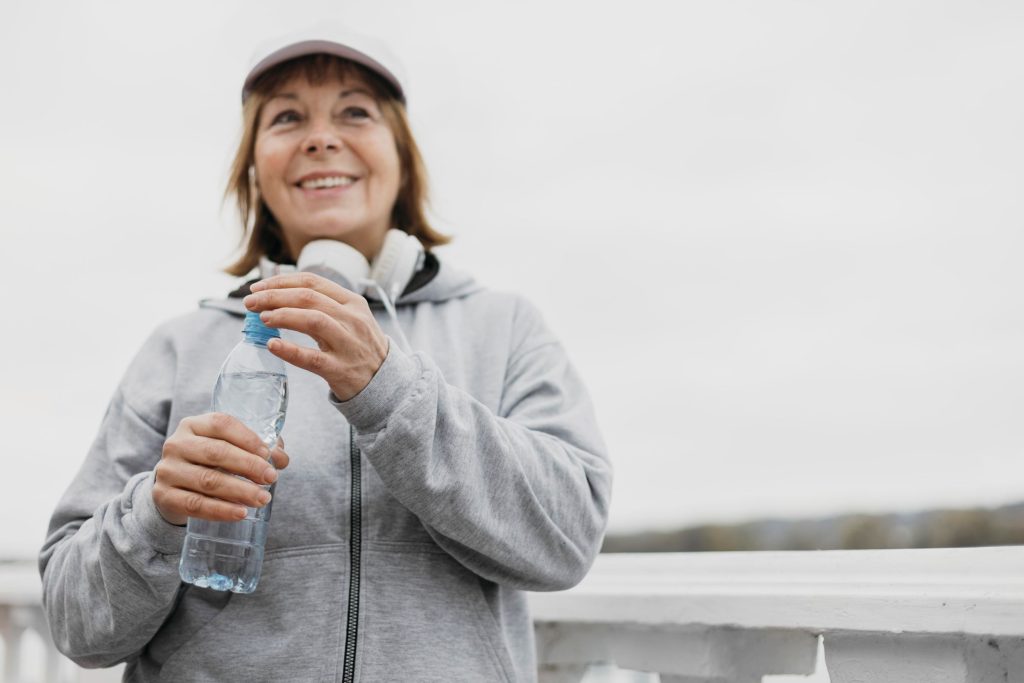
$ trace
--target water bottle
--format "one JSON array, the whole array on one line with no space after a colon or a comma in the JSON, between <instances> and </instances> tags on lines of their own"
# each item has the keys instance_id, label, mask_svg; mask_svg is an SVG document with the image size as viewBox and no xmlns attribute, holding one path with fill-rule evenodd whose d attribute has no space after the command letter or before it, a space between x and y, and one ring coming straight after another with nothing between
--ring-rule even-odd
<instances>
[{"instance_id":1,"label":"water bottle","mask_svg":"<svg viewBox=\"0 0 1024 683\"><path fill-rule=\"evenodd\" d=\"M278 331L263 324L257 313L247 311L242 341L230 352L222 367L213 393L213 411L232 415L256 433L268 448L273 451L284 423L287 401L287 382L284 362L266 349L267 340L281 336ZM252 593L259 580L272 502L261 508L248 508L246 518L236 522L211 521L189 517L178 573L183 581L202 587L238 593ZM264 486L272 492L274 486Z\"/></svg>"}]
</instances>

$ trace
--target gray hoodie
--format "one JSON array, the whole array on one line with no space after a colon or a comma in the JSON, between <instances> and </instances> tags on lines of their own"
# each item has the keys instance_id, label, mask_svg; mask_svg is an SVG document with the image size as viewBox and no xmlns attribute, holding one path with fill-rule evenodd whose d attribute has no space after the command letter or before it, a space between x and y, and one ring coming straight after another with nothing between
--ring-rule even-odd
<instances>
[{"instance_id":1,"label":"gray hoodie","mask_svg":"<svg viewBox=\"0 0 1024 683\"><path fill-rule=\"evenodd\" d=\"M153 471L165 440L184 417L210 412L211 391L223 359L241 338L240 299L208 301L198 310L165 323L148 338L117 388L87 458L54 512L40 560L45 610L57 648L84 667L103 667L126 661L126 681L527 681L536 679L533 634L524 591L561 590L581 580L598 552L608 514L612 470L583 384L535 308L519 296L482 289L471 278L431 258L437 276L398 299L398 318L415 352L407 355L392 338L389 354L367 388L346 403L334 401L321 377L289 366L289 410L283 434L292 461L277 482L262 577L255 593L240 596L182 584L177 570L185 529L164 522L152 502ZM309 338L283 330L284 338L311 345ZM385 333L393 322L374 308Z\"/></svg>"}]
</instances>

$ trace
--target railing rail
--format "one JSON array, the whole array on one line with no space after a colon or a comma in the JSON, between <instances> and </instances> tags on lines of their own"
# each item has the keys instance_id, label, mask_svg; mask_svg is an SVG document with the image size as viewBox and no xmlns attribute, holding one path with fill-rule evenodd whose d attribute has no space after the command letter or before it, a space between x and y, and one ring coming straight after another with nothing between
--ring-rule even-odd
<instances>
[{"instance_id":1,"label":"railing rail","mask_svg":"<svg viewBox=\"0 0 1024 683\"><path fill-rule=\"evenodd\" d=\"M1024 547L970 549L603 555L583 583L568 592L531 594L542 683L582 681L590 664L613 663L626 669L659 673L662 681L678 683L759 683L766 675L806 675L814 671L821 636L831 683L1001 683L1024 680ZM0 630L4 645L4 681L20 683L25 679L18 645L26 631L38 630L46 648L42 679L49 682L80 680L81 672L66 665L50 643L39 606L40 589L33 565L0 565Z\"/></svg>"}]
</instances>

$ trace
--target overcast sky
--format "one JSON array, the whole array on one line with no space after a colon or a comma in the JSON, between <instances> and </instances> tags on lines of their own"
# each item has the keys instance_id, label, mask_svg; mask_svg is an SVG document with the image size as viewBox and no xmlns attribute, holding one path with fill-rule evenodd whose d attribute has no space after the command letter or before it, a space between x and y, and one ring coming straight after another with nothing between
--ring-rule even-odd
<instances>
[{"instance_id":1,"label":"overcast sky","mask_svg":"<svg viewBox=\"0 0 1024 683\"><path fill-rule=\"evenodd\" d=\"M387 40L407 65L411 120L432 177L435 224L456 239L438 253L494 287L521 291L537 303L570 352L593 394L617 472L611 527L617 531L754 517L996 504L1024 498L1024 315L1020 303L1024 169L1024 5L1014 2L473 2L301 2L51 3L7 0L0 4L0 205L4 240L1 409L6 446L0 554L31 555L40 543L50 511L86 453L115 384L154 325L234 286L223 273L237 238L232 215L219 204L239 121L238 90L255 43L327 16Z\"/></svg>"}]
</instances>

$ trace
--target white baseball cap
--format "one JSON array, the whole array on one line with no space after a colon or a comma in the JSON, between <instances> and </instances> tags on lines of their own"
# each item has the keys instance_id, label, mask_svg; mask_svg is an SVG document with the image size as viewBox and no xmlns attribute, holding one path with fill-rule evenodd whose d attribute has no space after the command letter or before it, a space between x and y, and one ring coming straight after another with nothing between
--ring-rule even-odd
<instances>
[{"instance_id":1,"label":"white baseball cap","mask_svg":"<svg viewBox=\"0 0 1024 683\"><path fill-rule=\"evenodd\" d=\"M357 33L337 24L321 23L307 29L269 40L258 47L252 58L249 71L242 88L242 102L247 99L256 80L264 73L283 62L302 56L323 53L343 58L362 65L381 77L393 90L398 99L405 105L405 89L403 85L406 79L401 63L386 45L377 39Z\"/></svg>"}]
</instances>

